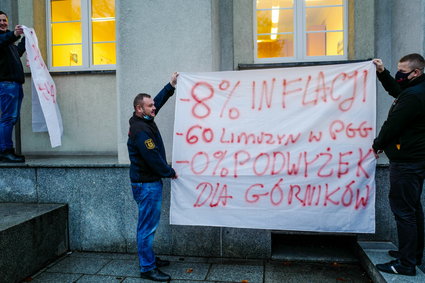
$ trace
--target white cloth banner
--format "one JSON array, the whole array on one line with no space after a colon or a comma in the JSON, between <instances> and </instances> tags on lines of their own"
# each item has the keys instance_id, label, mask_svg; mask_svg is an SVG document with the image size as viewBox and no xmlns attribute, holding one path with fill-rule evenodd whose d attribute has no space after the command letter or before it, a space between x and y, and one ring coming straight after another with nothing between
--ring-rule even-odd
<instances>
[{"instance_id":1,"label":"white cloth banner","mask_svg":"<svg viewBox=\"0 0 425 283\"><path fill-rule=\"evenodd\" d=\"M53 147L61 146L61 137L63 133L63 128L61 114L57 102L56 89L55 84L45 64L38 47L38 40L33 28L23 27L24 33L26 40L25 44L28 64L31 70L32 86L32 95L33 131L36 132L46 131L46 126L48 131L52 148Z\"/></svg>"},{"instance_id":2,"label":"white cloth banner","mask_svg":"<svg viewBox=\"0 0 425 283\"><path fill-rule=\"evenodd\" d=\"M170 224L218 226L286 230L370 233L375 232L375 170L376 162L371 146L375 136L376 114L376 76L373 62L364 62L321 66L210 73L180 73L177 86L173 149L173 165L179 177L171 183L172 190L170 216Z\"/></svg>"},{"instance_id":3,"label":"white cloth banner","mask_svg":"<svg viewBox=\"0 0 425 283\"><path fill-rule=\"evenodd\" d=\"M34 84L33 80L31 80L32 100L31 98L32 104L32 131L35 132L48 132L47 126L42 110L40 103L40 102L36 88Z\"/></svg>"}]
</instances>

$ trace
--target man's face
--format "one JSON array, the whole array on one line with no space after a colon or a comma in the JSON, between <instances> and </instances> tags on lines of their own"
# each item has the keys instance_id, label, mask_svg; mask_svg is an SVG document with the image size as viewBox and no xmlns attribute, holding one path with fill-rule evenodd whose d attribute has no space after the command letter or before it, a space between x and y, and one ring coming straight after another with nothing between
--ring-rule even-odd
<instances>
[{"instance_id":1,"label":"man's face","mask_svg":"<svg viewBox=\"0 0 425 283\"><path fill-rule=\"evenodd\" d=\"M411 72L407 78L409 80L410 80L416 76L415 71L409 66L409 62L407 61L403 62L399 62L398 65L398 71L406 74L410 72Z\"/></svg>"},{"instance_id":2,"label":"man's face","mask_svg":"<svg viewBox=\"0 0 425 283\"><path fill-rule=\"evenodd\" d=\"M8 20L6 15L2 14L0 16L0 31L4 31L3 32L7 31L8 27Z\"/></svg>"},{"instance_id":3,"label":"man's face","mask_svg":"<svg viewBox=\"0 0 425 283\"><path fill-rule=\"evenodd\" d=\"M155 115L156 108L154 104L154 102L152 98L143 97L143 105L141 106L142 110L142 115L146 115L153 118L156 114Z\"/></svg>"}]
</instances>

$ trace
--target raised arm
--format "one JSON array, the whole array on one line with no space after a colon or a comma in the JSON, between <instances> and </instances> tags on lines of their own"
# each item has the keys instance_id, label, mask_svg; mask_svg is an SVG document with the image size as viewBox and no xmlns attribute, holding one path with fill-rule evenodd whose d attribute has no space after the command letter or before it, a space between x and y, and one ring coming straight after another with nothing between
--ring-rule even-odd
<instances>
[{"instance_id":1,"label":"raised arm","mask_svg":"<svg viewBox=\"0 0 425 283\"><path fill-rule=\"evenodd\" d=\"M394 78L390 75L389 71L385 69L383 62L381 59L374 59L373 62L375 64L377 73L377 77L386 91L389 92L387 93L396 99L402 90L400 86Z\"/></svg>"}]
</instances>

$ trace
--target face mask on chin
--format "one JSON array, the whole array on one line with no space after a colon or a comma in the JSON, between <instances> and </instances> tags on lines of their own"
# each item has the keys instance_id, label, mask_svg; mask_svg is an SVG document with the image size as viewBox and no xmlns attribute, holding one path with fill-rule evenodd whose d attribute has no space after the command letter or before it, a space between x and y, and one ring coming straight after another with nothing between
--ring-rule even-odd
<instances>
[{"instance_id":1,"label":"face mask on chin","mask_svg":"<svg viewBox=\"0 0 425 283\"><path fill-rule=\"evenodd\" d=\"M411 71L407 73L405 73L398 71L395 76L395 79L399 85L403 88L407 86L410 80L409 81L408 77L414 70Z\"/></svg>"},{"instance_id":2,"label":"face mask on chin","mask_svg":"<svg viewBox=\"0 0 425 283\"><path fill-rule=\"evenodd\" d=\"M149 116L150 115L145 114L144 108L142 106L142 111L141 116L142 118L149 121L153 120L153 117Z\"/></svg>"}]
</instances>

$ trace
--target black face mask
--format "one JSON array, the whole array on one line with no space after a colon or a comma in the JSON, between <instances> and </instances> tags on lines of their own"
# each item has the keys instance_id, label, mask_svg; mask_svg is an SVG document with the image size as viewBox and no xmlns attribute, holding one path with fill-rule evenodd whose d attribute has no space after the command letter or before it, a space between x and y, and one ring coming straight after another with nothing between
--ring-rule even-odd
<instances>
[{"instance_id":1,"label":"black face mask","mask_svg":"<svg viewBox=\"0 0 425 283\"><path fill-rule=\"evenodd\" d=\"M396 73L395 78L397 82L401 87L405 87L409 82L408 76L413 72L415 71L413 70L407 73L404 73L399 71Z\"/></svg>"}]
</instances>

